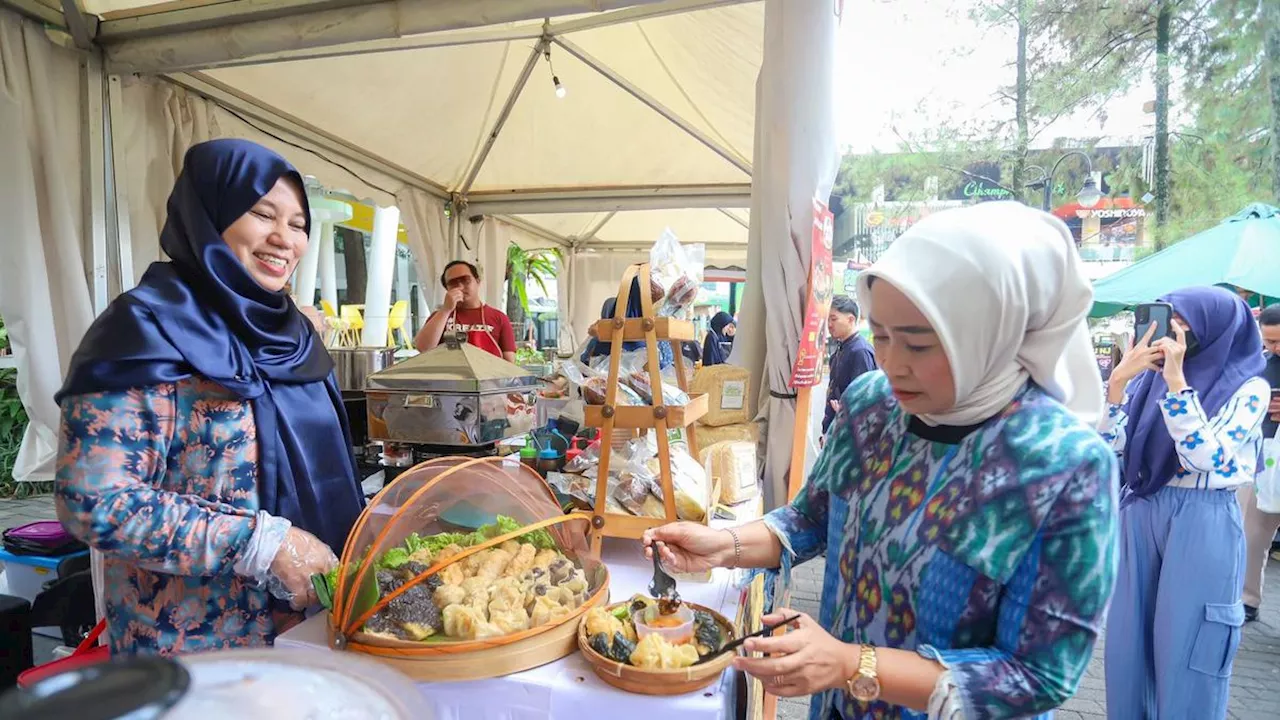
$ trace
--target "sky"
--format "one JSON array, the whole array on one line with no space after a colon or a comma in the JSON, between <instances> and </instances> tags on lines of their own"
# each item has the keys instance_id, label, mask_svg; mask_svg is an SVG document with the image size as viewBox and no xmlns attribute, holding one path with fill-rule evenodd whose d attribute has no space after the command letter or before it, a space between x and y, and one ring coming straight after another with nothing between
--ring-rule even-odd
<instances>
[{"instance_id":1,"label":"sky","mask_svg":"<svg viewBox=\"0 0 1280 720\"><path fill-rule=\"evenodd\" d=\"M915 137L943 115L953 119L990 120L1013 116L1013 103L992 101L999 87L1013 85L1016 40L1012 30L980 28L966 13L975 0L845 0L837 53L836 90L837 138L842 148L858 153L899 151L899 135ZM1150 135L1154 117L1143 112L1143 103L1155 97L1149 77L1132 91L1108 104L1105 124L1085 113L1060 120L1039 136L1033 146L1050 146L1055 138L1107 137L1137 139Z\"/></svg>"}]
</instances>

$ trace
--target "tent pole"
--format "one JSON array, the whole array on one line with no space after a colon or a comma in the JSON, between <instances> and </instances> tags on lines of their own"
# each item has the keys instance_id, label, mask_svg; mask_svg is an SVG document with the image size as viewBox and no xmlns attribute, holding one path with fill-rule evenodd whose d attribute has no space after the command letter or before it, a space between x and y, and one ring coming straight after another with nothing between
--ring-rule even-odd
<instances>
[{"instance_id":1,"label":"tent pole","mask_svg":"<svg viewBox=\"0 0 1280 720\"><path fill-rule=\"evenodd\" d=\"M609 212L597 223L592 227L582 236L585 238L583 242L588 243L595 239L599 232L616 216L618 211L614 210Z\"/></svg>"},{"instance_id":2,"label":"tent pole","mask_svg":"<svg viewBox=\"0 0 1280 720\"><path fill-rule=\"evenodd\" d=\"M506 215L490 215L510 225L530 234L553 243L561 247L570 248L573 246L573 242L568 238L531 224L517 217Z\"/></svg>"},{"instance_id":3,"label":"tent pole","mask_svg":"<svg viewBox=\"0 0 1280 720\"><path fill-rule=\"evenodd\" d=\"M483 146L477 156L458 193L465 195L471 188L505 124L528 81L539 59L548 46L547 38L542 38L534 47L511 90Z\"/></svg>"},{"instance_id":4,"label":"tent pole","mask_svg":"<svg viewBox=\"0 0 1280 720\"><path fill-rule=\"evenodd\" d=\"M591 67L632 96L671 122L731 164L749 176L752 172L750 163L740 156L682 118L639 87L635 85L570 41L562 37L555 37L552 41Z\"/></svg>"},{"instance_id":5,"label":"tent pole","mask_svg":"<svg viewBox=\"0 0 1280 720\"><path fill-rule=\"evenodd\" d=\"M86 196L84 219L84 232L90 243L90 284L93 311L96 316L105 310L110 300L110 293L106 208L106 140L103 75L100 54L87 52L81 59L84 118L82 125L83 180L82 186Z\"/></svg>"},{"instance_id":6,"label":"tent pole","mask_svg":"<svg viewBox=\"0 0 1280 720\"><path fill-rule=\"evenodd\" d=\"M127 188L126 158L123 150L116 145L116 129L123 126L124 113L121 82L119 75L110 75L107 79L109 144L113 194L113 204L115 208L116 242L119 279L121 293L131 290L135 285L132 251L132 241Z\"/></svg>"}]
</instances>

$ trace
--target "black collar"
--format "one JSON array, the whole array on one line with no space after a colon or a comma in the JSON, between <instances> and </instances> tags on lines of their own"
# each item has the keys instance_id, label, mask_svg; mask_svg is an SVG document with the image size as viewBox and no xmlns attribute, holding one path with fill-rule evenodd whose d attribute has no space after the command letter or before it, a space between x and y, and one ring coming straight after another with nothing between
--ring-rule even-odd
<instances>
[{"instance_id":1,"label":"black collar","mask_svg":"<svg viewBox=\"0 0 1280 720\"><path fill-rule=\"evenodd\" d=\"M909 420L908 431L913 434L927 441L941 443L949 445L957 445L969 435L983 426L986 421L971 425L962 426L942 425L932 426L915 416L911 416Z\"/></svg>"}]
</instances>

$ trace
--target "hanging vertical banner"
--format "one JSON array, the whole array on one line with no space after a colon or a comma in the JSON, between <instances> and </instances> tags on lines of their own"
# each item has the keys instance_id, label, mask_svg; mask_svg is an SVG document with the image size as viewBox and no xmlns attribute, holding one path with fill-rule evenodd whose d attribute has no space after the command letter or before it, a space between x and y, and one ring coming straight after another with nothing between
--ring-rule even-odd
<instances>
[{"instance_id":1,"label":"hanging vertical banner","mask_svg":"<svg viewBox=\"0 0 1280 720\"><path fill-rule=\"evenodd\" d=\"M833 228L834 217L825 204L814 198L810 265L805 316L799 347L791 378L792 387L811 387L818 384L826 345L827 321L832 294L833 278L832 258Z\"/></svg>"}]
</instances>

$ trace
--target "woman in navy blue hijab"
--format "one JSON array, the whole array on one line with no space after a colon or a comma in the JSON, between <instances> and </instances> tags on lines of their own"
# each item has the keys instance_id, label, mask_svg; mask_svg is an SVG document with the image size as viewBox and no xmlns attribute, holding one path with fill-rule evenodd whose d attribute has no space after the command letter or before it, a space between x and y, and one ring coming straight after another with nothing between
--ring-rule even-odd
<instances>
[{"instance_id":1,"label":"woman in navy blue hijab","mask_svg":"<svg viewBox=\"0 0 1280 720\"><path fill-rule=\"evenodd\" d=\"M1270 385L1260 376L1265 368L1260 332L1247 305L1235 294L1215 286L1180 290L1160 299L1174 307L1174 338L1154 338L1149 330L1125 355L1108 380L1108 409L1100 430L1122 457L1119 573L1107 623L1106 656L1107 710L1111 718L1180 717L1214 720L1225 718L1232 665L1245 615L1241 596L1245 564L1245 540L1236 489L1253 481L1261 453L1263 417L1270 400Z\"/></svg>"},{"instance_id":2,"label":"woman in navy blue hijab","mask_svg":"<svg viewBox=\"0 0 1280 720\"><path fill-rule=\"evenodd\" d=\"M160 243L171 261L152 264L137 287L117 298L89 330L72 360L64 386L57 395L63 417L56 482L58 515L70 531L105 555L108 634L114 653L169 653L268 644L316 600L309 576L331 568L363 506L346 419L332 371L333 363L314 330L283 289L307 248L310 218L301 175L282 157L252 142L227 139L192 146L170 197Z\"/></svg>"},{"instance_id":3,"label":"woman in navy blue hijab","mask_svg":"<svg viewBox=\"0 0 1280 720\"><path fill-rule=\"evenodd\" d=\"M710 329L704 341L702 359L703 366L707 366L726 363L731 350L734 336L736 332L736 324L733 318L729 313L721 311L715 314L710 323Z\"/></svg>"}]
</instances>

